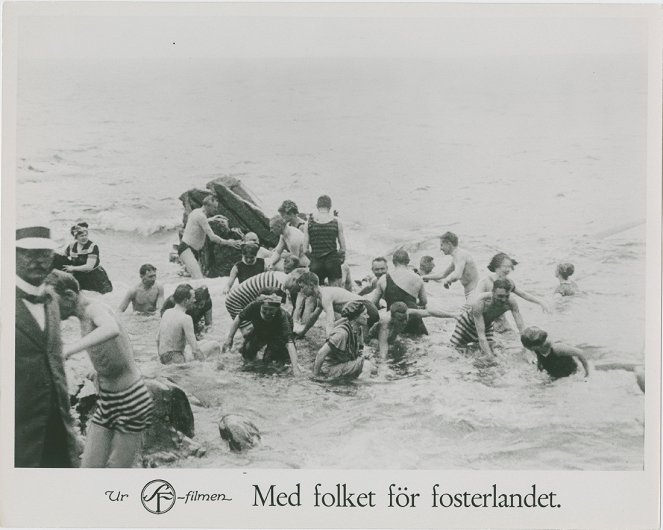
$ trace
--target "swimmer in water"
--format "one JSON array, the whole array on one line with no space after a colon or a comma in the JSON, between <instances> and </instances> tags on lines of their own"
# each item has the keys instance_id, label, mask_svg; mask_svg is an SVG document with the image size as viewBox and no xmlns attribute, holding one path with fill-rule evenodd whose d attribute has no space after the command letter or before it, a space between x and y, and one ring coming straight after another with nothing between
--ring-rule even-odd
<instances>
[{"instance_id":1,"label":"swimmer in water","mask_svg":"<svg viewBox=\"0 0 663 530\"><path fill-rule=\"evenodd\" d=\"M467 251L458 247L458 237L453 232L446 232L440 238L440 249L444 254L452 257L452 263L448 266L446 270L438 274L427 274L423 275L424 281L437 280L444 280L444 287L448 289L453 282L458 281L463 285L465 296L467 301L473 294L479 281L478 273L475 261L471 254Z\"/></svg>"},{"instance_id":2,"label":"swimmer in water","mask_svg":"<svg viewBox=\"0 0 663 530\"><path fill-rule=\"evenodd\" d=\"M429 275L431 274L435 267L434 258L431 256L427 255L421 257L418 269L415 269L415 271L422 276Z\"/></svg>"},{"instance_id":3,"label":"swimmer in water","mask_svg":"<svg viewBox=\"0 0 663 530\"><path fill-rule=\"evenodd\" d=\"M582 365L585 373L585 377L588 377L590 372L588 362L580 350L566 344L557 342L553 344L547 332L535 326L531 326L522 331L521 336L521 342L525 348L535 353L537 357L537 366L540 371L545 371L554 379L570 376L577 371L578 366L577 361Z\"/></svg>"},{"instance_id":4,"label":"swimmer in water","mask_svg":"<svg viewBox=\"0 0 663 530\"><path fill-rule=\"evenodd\" d=\"M557 265L555 273L556 278L560 281L559 285L554 292L562 296L572 296L578 293L578 287L576 283L568 278L573 275L575 268L573 264L566 262Z\"/></svg>"},{"instance_id":5,"label":"swimmer in water","mask_svg":"<svg viewBox=\"0 0 663 530\"><path fill-rule=\"evenodd\" d=\"M134 312L147 313L152 313L160 309L164 301L164 290L163 286L156 283L157 273L157 268L150 264L145 264L140 267L139 272L141 281L127 292L118 309L119 313L125 312L130 302Z\"/></svg>"},{"instance_id":6,"label":"swimmer in water","mask_svg":"<svg viewBox=\"0 0 663 530\"><path fill-rule=\"evenodd\" d=\"M441 318L450 318L457 319L460 315L459 313L433 309L416 309L408 308L404 302L394 302L391 306L389 311L384 312L380 312L380 320L371 327L369 331L369 338L378 340L379 353L382 358L386 358L389 346L406 327L409 319L412 315L416 315L422 318L430 317Z\"/></svg>"}]
</instances>

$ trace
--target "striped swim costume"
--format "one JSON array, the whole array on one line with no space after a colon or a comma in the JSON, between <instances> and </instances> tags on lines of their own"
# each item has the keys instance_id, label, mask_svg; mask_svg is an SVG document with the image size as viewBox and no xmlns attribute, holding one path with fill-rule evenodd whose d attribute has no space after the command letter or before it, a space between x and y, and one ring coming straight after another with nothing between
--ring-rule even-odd
<instances>
[{"instance_id":1,"label":"striped swim costume","mask_svg":"<svg viewBox=\"0 0 663 530\"><path fill-rule=\"evenodd\" d=\"M227 311L233 319L246 307L257 298L261 290L266 287L273 287L281 290L285 289L283 283L273 271L258 274L235 286L226 297L225 304Z\"/></svg>"},{"instance_id":2,"label":"striped swim costume","mask_svg":"<svg viewBox=\"0 0 663 530\"><path fill-rule=\"evenodd\" d=\"M466 346L470 343L475 343L479 341L475 323L471 308L467 308L463 313L457 322L450 341L453 346L458 347L462 347ZM492 341L493 337L493 324L492 322L484 328L487 340Z\"/></svg>"},{"instance_id":3,"label":"striped swim costume","mask_svg":"<svg viewBox=\"0 0 663 530\"><path fill-rule=\"evenodd\" d=\"M143 431L152 423L153 401L151 395L142 378L123 391L108 391L100 388L96 408L92 422L102 427L112 430L125 433L135 433Z\"/></svg>"}]
</instances>

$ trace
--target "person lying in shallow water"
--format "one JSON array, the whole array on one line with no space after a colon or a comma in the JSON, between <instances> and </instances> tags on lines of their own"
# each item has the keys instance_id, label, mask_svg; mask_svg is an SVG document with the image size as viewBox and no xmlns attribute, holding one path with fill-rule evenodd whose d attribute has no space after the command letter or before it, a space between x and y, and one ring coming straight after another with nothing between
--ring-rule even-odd
<instances>
[{"instance_id":1,"label":"person lying in shallow water","mask_svg":"<svg viewBox=\"0 0 663 530\"><path fill-rule=\"evenodd\" d=\"M380 312L380 320L371 326L369 330L369 338L373 339L377 339L380 356L386 358L390 344L393 344L397 337L406 327L409 319L412 315L416 315L422 318L432 317L439 318L450 318L457 319L461 313L432 309L416 309L408 308L404 302L394 302L388 311Z\"/></svg>"},{"instance_id":2,"label":"person lying in shallow water","mask_svg":"<svg viewBox=\"0 0 663 530\"><path fill-rule=\"evenodd\" d=\"M537 366L540 371L545 371L554 379L568 376L573 374L577 371L578 365L576 360L580 362L584 369L585 373L585 377L589 377L589 366L586 359L580 350L566 344L558 342L553 343L549 337L547 332L535 326L531 326L522 331L521 337L521 341L524 347L537 355Z\"/></svg>"}]
</instances>

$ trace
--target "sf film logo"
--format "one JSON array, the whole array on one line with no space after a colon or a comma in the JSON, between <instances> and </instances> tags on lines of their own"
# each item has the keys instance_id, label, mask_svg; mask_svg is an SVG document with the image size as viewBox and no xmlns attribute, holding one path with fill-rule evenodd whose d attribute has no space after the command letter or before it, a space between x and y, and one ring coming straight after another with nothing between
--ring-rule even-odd
<instances>
[{"instance_id":1,"label":"sf film logo","mask_svg":"<svg viewBox=\"0 0 663 530\"><path fill-rule=\"evenodd\" d=\"M167 512L174 506L176 498L175 490L171 484L164 480L158 479L149 482L144 486L141 492L141 501L145 509L151 513L156 514L162 514Z\"/></svg>"}]
</instances>

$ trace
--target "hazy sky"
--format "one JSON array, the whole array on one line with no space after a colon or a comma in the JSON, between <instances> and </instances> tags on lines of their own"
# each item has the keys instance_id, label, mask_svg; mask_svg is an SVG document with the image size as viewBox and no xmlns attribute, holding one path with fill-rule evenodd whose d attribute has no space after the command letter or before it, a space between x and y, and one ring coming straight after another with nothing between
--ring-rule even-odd
<instances>
[{"instance_id":1,"label":"hazy sky","mask_svg":"<svg viewBox=\"0 0 663 530\"><path fill-rule=\"evenodd\" d=\"M19 58L96 57L205 57L398 56L546 54L645 52L647 44L647 25L644 18L632 15L642 12L625 11L618 6L594 6L596 11L586 11L593 6L586 6L580 11L573 6L559 6L552 10L544 6L472 6L460 10L455 6L406 6L333 6L314 4L284 6L244 5L234 16L230 9L212 5L187 6L183 9L166 9L162 6L150 5L138 10L125 3L103 13L92 5L68 14L54 16L52 7L41 16L21 15L18 19Z\"/></svg>"}]
</instances>

